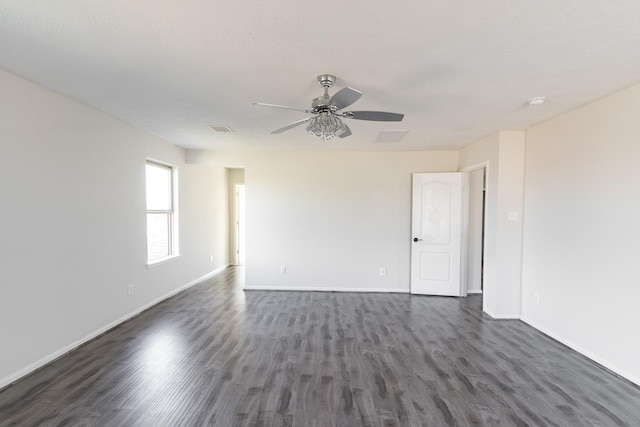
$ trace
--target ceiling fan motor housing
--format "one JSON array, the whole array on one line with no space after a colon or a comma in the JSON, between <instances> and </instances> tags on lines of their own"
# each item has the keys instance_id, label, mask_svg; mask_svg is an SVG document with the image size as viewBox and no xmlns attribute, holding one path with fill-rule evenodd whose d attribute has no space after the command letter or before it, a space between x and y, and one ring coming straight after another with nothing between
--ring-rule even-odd
<instances>
[{"instance_id":1,"label":"ceiling fan motor housing","mask_svg":"<svg viewBox=\"0 0 640 427\"><path fill-rule=\"evenodd\" d=\"M331 98L332 97L327 94L324 95L313 99L312 102L311 108L313 112L318 113L323 111L327 111L331 110L331 105L330 107L329 102Z\"/></svg>"}]
</instances>

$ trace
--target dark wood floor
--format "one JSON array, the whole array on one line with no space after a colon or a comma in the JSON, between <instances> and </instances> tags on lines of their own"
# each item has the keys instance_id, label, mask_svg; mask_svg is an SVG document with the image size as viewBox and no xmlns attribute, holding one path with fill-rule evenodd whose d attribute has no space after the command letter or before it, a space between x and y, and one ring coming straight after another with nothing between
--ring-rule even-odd
<instances>
[{"instance_id":1,"label":"dark wood floor","mask_svg":"<svg viewBox=\"0 0 640 427\"><path fill-rule=\"evenodd\" d=\"M481 314L480 297L461 299L393 294L241 291L241 271L233 268L166 301L0 392L0 427L9 426L268 426L547 426L640 426L640 390L519 321L494 321Z\"/></svg>"}]
</instances>

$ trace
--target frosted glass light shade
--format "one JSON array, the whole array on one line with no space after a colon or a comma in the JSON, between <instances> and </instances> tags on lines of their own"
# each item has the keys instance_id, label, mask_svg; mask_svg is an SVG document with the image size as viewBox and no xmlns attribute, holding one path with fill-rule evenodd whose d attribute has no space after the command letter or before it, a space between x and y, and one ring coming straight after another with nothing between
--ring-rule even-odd
<instances>
[{"instance_id":1,"label":"frosted glass light shade","mask_svg":"<svg viewBox=\"0 0 640 427\"><path fill-rule=\"evenodd\" d=\"M312 118L307 126L306 131L324 140L327 140L340 135L346 131L346 127L340 118L328 112L321 112L316 117Z\"/></svg>"}]
</instances>

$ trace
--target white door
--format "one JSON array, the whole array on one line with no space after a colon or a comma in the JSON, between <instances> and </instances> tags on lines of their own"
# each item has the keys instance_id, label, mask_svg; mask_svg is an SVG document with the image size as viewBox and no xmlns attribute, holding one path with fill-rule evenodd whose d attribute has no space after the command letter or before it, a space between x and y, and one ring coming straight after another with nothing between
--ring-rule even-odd
<instances>
[{"instance_id":1,"label":"white door","mask_svg":"<svg viewBox=\"0 0 640 427\"><path fill-rule=\"evenodd\" d=\"M464 213L463 184L467 176L462 173L415 173L413 177L411 275L411 293L450 296L466 296L466 291L464 286L462 265L463 259L463 227Z\"/></svg>"}]
</instances>

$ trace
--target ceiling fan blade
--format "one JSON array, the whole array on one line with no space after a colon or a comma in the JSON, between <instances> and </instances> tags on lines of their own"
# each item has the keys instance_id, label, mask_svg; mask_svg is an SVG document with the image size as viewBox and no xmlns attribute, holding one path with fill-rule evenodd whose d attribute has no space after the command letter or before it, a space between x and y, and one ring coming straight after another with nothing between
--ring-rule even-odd
<instances>
[{"instance_id":1,"label":"ceiling fan blade","mask_svg":"<svg viewBox=\"0 0 640 427\"><path fill-rule=\"evenodd\" d=\"M293 128L311 120L311 117L310 117L292 123L281 128L275 130L270 133L272 134L279 134Z\"/></svg>"},{"instance_id":2,"label":"ceiling fan blade","mask_svg":"<svg viewBox=\"0 0 640 427\"><path fill-rule=\"evenodd\" d=\"M337 107L337 110L340 110L354 103L362 96L362 92L361 92L349 87L345 87L334 94L329 101L329 105L333 105Z\"/></svg>"},{"instance_id":3,"label":"ceiling fan blade","mask_svg":"<svg viewBox=\"0 0 640 427\"><path fill-rule=\"evenodd\" d=\"M376 111L352 111L343 113L345 117L355 119L361 120L378 121L402 121L404 114Z\"/></svg>"},{"instance_id":4,"label":"ceiling fan blade","mask_svg":"<svg viewBox=\"0 0 640 427\"><path fill-rule=\"evenodd\" d=\"M269 107L283 109L297 111L308 113L311 113L311 111L307 109L302 109L294 107L291 107L273 104L254 102L252 105L264 106Z\"/></svg>"},{"instance_id":5,"label":"ceiling fan blade","mask_svg":"<svg viewBox=\"0 0 640 427\"><path fill-rule=\"evenodd\" d=\"M351 129L345 124L345 126L346 130L341 134L339 136L340 138L344 138L352 135Z\"/></svg>"}]
</instances>

